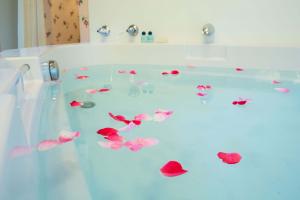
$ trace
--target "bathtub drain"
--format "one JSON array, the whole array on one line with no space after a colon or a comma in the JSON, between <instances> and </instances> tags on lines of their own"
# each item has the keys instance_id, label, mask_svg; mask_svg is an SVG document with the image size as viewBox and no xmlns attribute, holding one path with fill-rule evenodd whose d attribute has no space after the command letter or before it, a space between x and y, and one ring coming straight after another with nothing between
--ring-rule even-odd
<instances>
[{"instance_id":1,"label":"bathtub drain","mask_svg":"<svg viewBox=\"0 0 300 200\"><path fill-rule=\"evenodd\" d=\"M84 104L80 107L83 108L93 108L96 104L94 102L90 101L86 101L82 103Z\"/></svg>"}]
</instances>

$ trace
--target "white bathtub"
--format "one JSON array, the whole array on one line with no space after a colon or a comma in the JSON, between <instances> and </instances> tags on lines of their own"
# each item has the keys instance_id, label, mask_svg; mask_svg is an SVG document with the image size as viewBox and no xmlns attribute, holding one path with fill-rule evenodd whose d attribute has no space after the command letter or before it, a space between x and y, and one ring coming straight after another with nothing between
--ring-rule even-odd
<instances>
[{"instance_id":1,"label":"white bathtub","mask_svg":"<svg viewBox=\"0 0 300 200\"><path fill-rule=\"evenodd\" d=\"M28 141L32 134L37 134L34 123L38 121L40 111L42 104L43 92L42 90L44 82L43 75L41 68L41 63L51 60L57 61L61 70L82 66L90 66L100 64L123 64L132 65L136 64L171 65L188 65L197 66L234 67L241 66L247 68L258 68L271 70L275 71L281 69L295 71L295 78L300 79L300 47L260 47L254 46L250 47L236 46L210 45L190 45L168 44L145 44L141 45L133 44L120 45L114 44L83 44L79 45L69 45L6 51L1 53L0 55L4 61L10 63L11 67L17 69L24 64L30 65L30 70L24 77L24 93L20 99L17 93L12 93L15 81L6 81L4 86L0 92L0 99L1 103L0 110L1 115L0 120L1 133L0 142L0 155L4 154L6 141L12 130L10 127L14 122L15 118L20 118L22 123L19 127L23 129ZM22 105L19 112L15 112L16 107ZM4 81L0 80L0 85L4 85ZM0 164L4 158L0 156ZM77 178L83 178L79 174ZM4 116L3 113L10 113ZM72 190L72 185L69 189Z\"/></svg>"},{"instance_id":2,"label":"white bathtub","mask_svg":"<svg viewBox=\"0 0 300 200\"><path fill-rule=\"evenodd\" d=\"M3 63L10 63L11 68L17 69L24 64L28 64L31 67L24 77L24 100L21 114L24 122L24 127L27 134L31 134L32 130L31 127L34 121L34 112L38 112L40 94L40 90L44 82L41 67L41 63L51 60L57 61L61 70L82 66L88 66L100 64L134 64L175 65L210 66L221 67L233 67L242 66L246 68L251 68L272 69L276 70L280 69L297 71L300 70L300 47L279 47L237 46L211 45L192 45L170 44L76 44L72 45L53 46L27 49L13 50L5 51L0 54L1 63L3 68ZM14 82L15 76L9 81L1 82L1 87L0 94L9 93ZM300 74L295 71L295 77L300 79Z\"/></svg>"}]
</instances>

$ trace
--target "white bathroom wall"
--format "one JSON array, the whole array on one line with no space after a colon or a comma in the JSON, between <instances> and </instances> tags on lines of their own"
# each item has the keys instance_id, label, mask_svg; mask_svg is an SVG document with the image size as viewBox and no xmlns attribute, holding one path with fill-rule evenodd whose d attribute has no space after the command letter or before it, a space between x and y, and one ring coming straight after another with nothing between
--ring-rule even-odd
<instances>
[{"instance_id":1,"label":"white bathroom wall","mask_svg":"<svg viewBox=\"0 0 300 200\"><path fill-rule=\"evenodd\" d=\"M91 41L98 42L100 39L96 31L101 25L105 24L109 25L112 31L110 41L120 41L120 37L123 41L128 41L126 34L119 35L125 31L129 24L137 24L143 30L152 30L157 38L167 38L170 43L202 43L201 27L208 22L213 23L216 29L215 38L216 43L236 45L261 45L300 46L300 0L204 0L108 0L89 0Z\"/></svg>"}]
</instances>

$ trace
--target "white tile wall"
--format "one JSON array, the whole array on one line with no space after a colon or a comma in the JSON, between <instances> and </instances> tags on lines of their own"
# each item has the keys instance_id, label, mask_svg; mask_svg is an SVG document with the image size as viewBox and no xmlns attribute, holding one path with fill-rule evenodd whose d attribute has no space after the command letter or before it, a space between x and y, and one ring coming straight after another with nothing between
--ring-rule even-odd
<instances>
[{"instance_id":1,"label":"white tile wall","mask_svg":"<svg viewBox=\"0 0 300 200\"><path fill-rule=\"evenodd\" d=\"M96 32L97 28L104 24L108 24L112 29L111 41L128 41L127 35L122 35L120 38L120 33L125 31L128 25L132 23L138 24L144 30L152 30L157 37L167 37L170 43L202 43L201 26L207 22L214 23L216 30L215 43L238 45L264 45L287 46L300 46L300 0L196 0L108 0L89 0L91 41L96 42L100 42L101 40Z\"/></svg>"}]
</instances>

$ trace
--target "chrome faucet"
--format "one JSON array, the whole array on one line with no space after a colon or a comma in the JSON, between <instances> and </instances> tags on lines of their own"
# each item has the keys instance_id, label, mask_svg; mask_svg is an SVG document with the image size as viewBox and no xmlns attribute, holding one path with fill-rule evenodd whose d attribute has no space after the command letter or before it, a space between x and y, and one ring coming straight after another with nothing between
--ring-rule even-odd
<instances>
[{"instance_id":1,"label":"chrome faucet","mask_svg":"<svg viewBox=\"0 0 300 200\"><path fill-rule=\"evenodd\" d=\"M215 30L214 26L211 24L205 24L202 29L202 34L205 36L210 36L214 34Z\"/></svg>"},{"instance_id":2,"label":"chrome faucet","mask_svg":"<svg viewBox=\"0 0 300 200\"><path fill-rule=\"evenodd\" d=\"M103 25L102 27L97 30L97 31L100 35L104 37L108 37L110 34L110 30L108 26L107 25Z\"/></svg>"},{"instance_id":3,"label":"chrome faucet","mask_svg":"<svg viewBox=\"0 0 300 200\"><path fill-rule=\"evenodd\" d=\"M133 24L129 26L126 31L130 36L137 36L139 32L139 30L138 26L137 26Z\"/></svg>"}]
</instances>

